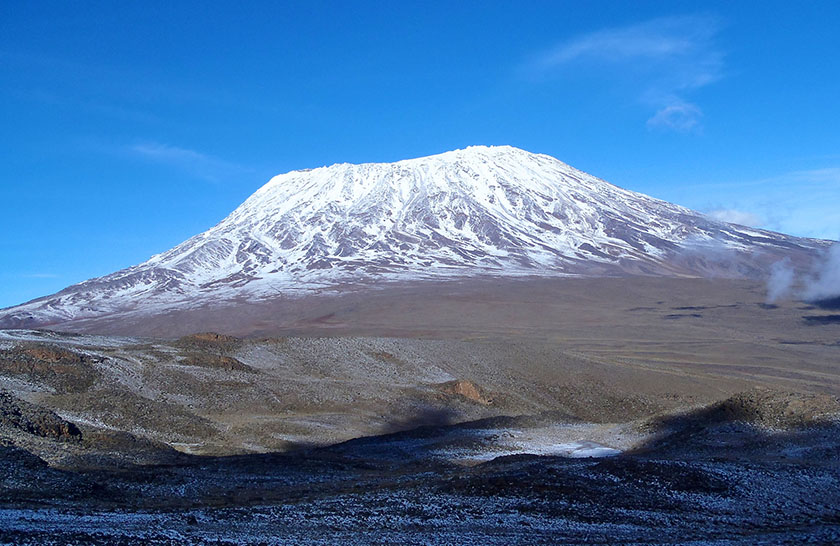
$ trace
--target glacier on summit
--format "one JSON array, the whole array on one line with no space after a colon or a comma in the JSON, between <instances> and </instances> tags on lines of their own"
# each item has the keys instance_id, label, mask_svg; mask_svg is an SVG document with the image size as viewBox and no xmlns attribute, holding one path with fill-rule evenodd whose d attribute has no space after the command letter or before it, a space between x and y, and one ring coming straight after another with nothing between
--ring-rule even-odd
<instances>
[{"instance_id":1,"label":"glacier on summit","mask_svg":"<svg viewBox=\"0 0 840 546\"><path fill-rule=\"evenodd\" d=\"M345 284L483 276L608 276L631 275L701 276L719 275L722 262L727 276L761 276L761 262L783 256L812 253L828 243L720 222L683 207L614 186L547 155L536 154L508 146L475 146L432 156L389 163L343 164L286 173L271 179L216 226L139 265L71 286L57 293L0 312L0 327L29 326L128 311L158 312L165 309L229 300L255 300Z\"/></svg>"}]
</instances>

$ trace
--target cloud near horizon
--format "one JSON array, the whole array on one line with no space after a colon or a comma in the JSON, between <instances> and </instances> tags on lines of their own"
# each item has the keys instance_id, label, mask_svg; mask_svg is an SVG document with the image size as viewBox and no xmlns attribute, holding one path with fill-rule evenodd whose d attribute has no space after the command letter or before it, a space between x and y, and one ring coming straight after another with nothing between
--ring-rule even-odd
<instances>
[{"instance_id":1,"label":"cloud near horizon","mask_svg":"<svg viewBox=\"0 0 840 546\"><path fill-rule=\"evenodd\" d=\"M723 76L723 54L715 41L721 25L718 19L703 15L659 18L632 25L605 29L582 35L565 42L542 54L529 68L534 74L550 75L577 65L594 66L607 77L614 77L620 74L630 74L642 81L635 90L641 102L655 110L646 123L649 128L685 132L698 131L703 113L701 107L685 98L690 92L720 80Z\"/></svg>"},{"instance_id":2,"label":"cloud near horizon","mask_svg":"<svg viewBox=\"0 0 840 546\"><path fill-rule=\"evenodd\" d=\"M763 221L761 217L756 214L746 211L734 209L718 209L705 213L709 216L719 221L753 227L758 227L762 225Z\"/></svg>"},{"instance_id":3,"label":"cloud near horizon","mask_svg":"<svg viewBox=\"0 0 840 546\"><path fill-rule=\"evenodd\" d=\"M815 169L794 171L756 180L720 182L683 186L687 190L704 195L718 195L717 189L725 189L728 196L727 200L703 204L694 203L697 209L718 220L765 229L798 236L840 241L840 209L837 205L840 201L840 166Z\"/></svg>"}]
</instances>

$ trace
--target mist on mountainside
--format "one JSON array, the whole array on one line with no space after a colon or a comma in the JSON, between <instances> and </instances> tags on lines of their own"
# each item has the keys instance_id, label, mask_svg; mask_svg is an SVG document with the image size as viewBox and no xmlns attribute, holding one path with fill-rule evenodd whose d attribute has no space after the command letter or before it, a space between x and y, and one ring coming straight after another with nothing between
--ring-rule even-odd
<instances>
[{"instance_id":1,"label":"mist on mountainside","mask_svg":"<svg viewBox=\"0 0 840 546\"><path fill-rule=\"evenodd\" d=\"M790 297L821 305L832 307L839 304L836 300L840 299L840 244L835 244L819 255L814 261L809 271L798 276L789 259L780 260L772 265L770 275L767 282L767 302L772 303Z\"/></svg>"}]
</instances>

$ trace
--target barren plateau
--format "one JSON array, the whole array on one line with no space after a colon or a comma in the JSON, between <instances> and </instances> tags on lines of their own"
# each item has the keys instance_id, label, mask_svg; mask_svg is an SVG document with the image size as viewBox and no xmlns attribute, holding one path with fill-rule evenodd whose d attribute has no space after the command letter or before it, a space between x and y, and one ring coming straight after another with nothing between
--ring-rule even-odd
<instances>
[{"instance_id":1,"label":"barren plateau","mask_svg":"<svg viewBox=\"0 0 840 546\"><path fill-rule=\"evenodd\" d=\"M144 336L127 336L131 323L96 321L108 335L41 330L3 330L0 335L3 466L0 470L0 540L16 543L288 543L301 542L505 543L513 539L534 542L787 542L810 538L831 542L840 536L839 414L840 323L834 310L794 301L766 304L763 284L721 279L603 278L599 279L529 279L389 285L373 290L345 289L285 302L183 311L142 324Z\"/></svg>"}]
</instances>

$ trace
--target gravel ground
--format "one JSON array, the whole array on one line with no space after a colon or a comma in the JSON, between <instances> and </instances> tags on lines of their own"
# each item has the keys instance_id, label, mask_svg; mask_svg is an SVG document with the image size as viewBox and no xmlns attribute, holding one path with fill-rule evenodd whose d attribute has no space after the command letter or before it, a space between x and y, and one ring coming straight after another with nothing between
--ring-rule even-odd
<instances>
[{"instance_id":1,"label":"gravel ground","mask_svg":"<svg viewBox=\"0 0 840 546\"><path fill-rule=\"evenodd\" d=\"M717 409L703 408L667 422L639 423L638 428L658 428L641 447L611 457L589 458L519 454L470 465L434 456L439 447L478 430L544 430L540 419L510 419L470 425L430 427L293 453L215 457L186 456L177 463L126 468L70 471L49 468L31 454L8 451L0 469L0 544L380 544L625 543L772 544L795 543L834 543L840 538L840 428L832 416L782 430L721 416ZM413 442L419 449L411 456L392 447Z\"/></svg>"},{"instance_id":2,"label":"gravel ground","mask_svg":"<svg viewBox=\"0 0 840 546\"><path fill-rule=\"evenodd\" d=\"M294 338L247 340L210 334L169 341L71 335L31 331L0 331L0 544L407 544L614 543L781 544L840 543L840 404L830 389L779 390L733 379L707 365L699 374L588 359L550 343L364 338Z\"/></svg>"},{"instance_id":3,"label":"gravel ground","mask_svg":"<svg viewBox=\"0 0 840 546\"><path fill-rule=\"evenodd\" d=\"M43 508L8 508L0 510L0 542L24 544L324 544L347 543L459 544L470 543L500 544L512 541L532 543L733 543L829 543L840 540L838 471L826 468L740 463L689 463L643 458L618 458L605 462L541 459L488 464L465 472L412 472L397 477L340 475L341 488L335 482L314 486L297 498L253 505L172 509L90 509L83 505Z\"/></svg>"}]
</instances>

